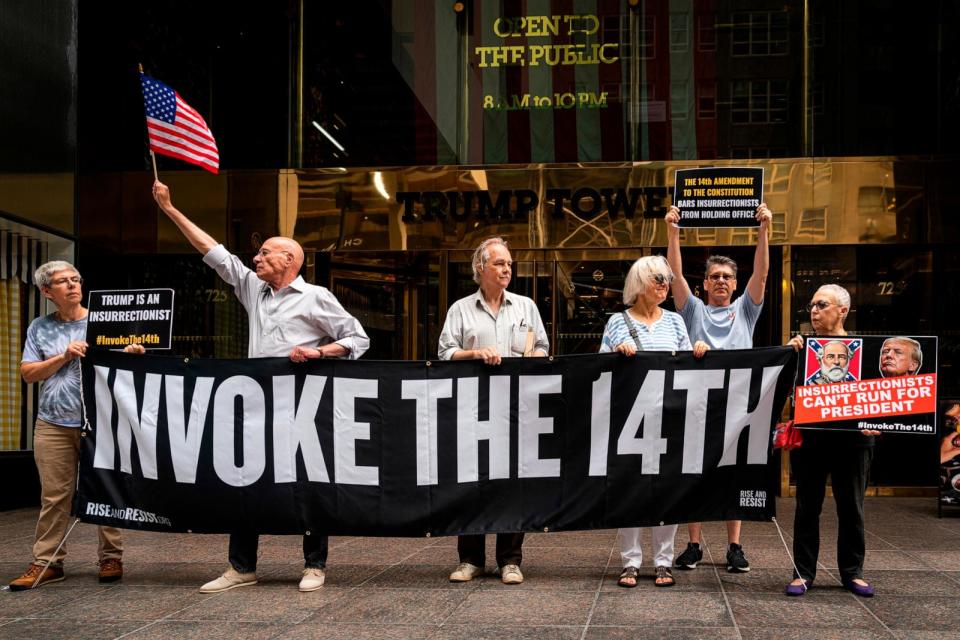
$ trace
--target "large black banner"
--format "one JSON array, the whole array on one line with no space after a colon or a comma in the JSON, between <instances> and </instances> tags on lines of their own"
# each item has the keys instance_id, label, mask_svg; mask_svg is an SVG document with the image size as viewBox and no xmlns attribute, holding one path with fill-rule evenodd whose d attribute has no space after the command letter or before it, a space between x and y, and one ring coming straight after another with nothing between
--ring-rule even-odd
<instances>
[{"instance_id":1,"label":"large black banner","mask_svg":"<svg viewBox=\"0 0 960 640\"><path fill-rule=\"evenodd\" d=\"M283 359L189 360L89 350L82 367L84 401L92 432L83 441L75 513L86 522L157 531L296 533L308 531L342 535L419 536L485 532L574 530L732 519L765 520L774 516L774 475L767 470L772 430L792 383L795 355L789 347L741 351L711 351L700 361L688 353L641 353L632 358L611 354L506 360L495 368L476 361L424 362L317 360L298 365Z\"/></svg>"}]
</instances>

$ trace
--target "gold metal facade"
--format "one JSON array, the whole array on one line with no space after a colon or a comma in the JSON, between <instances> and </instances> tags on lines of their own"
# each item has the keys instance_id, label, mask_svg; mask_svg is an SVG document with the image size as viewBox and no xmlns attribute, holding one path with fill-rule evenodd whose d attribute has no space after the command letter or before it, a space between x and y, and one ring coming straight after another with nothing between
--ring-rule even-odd
<instances>
[{"instance_id":1,"label":"gold metal facade","mask_svg":"<svg viewBox=\"0 0 960 640\"><path fill-rule=\"evenodd\" d=\"M282 220L295 220L294 235L308 250L383 251L464 250L476 245L485 236L502 235L517 249L616 249L666 246L666 234L661 218L670 203L675 170L705 165L701 162L635 162L579 165L530 165L519 167L421 167L386 169L321 169L287 171L286 193L294 180L299 199L285 198ZM916 190L897 183L895 158L835 158L734 161L712 161L711 166L758 166L764 169L764 198L774 214L771 244L874 244L937 241L920 235L920 227L904 223L897 192ZM691 229L683 232L683 246L738 246L756 243L755 229ZM494 204L504 192L536 194L537 207L523 216L515 216L517 195L504 200L508 215L478 217L480 194ZM610 202L617 194L636 198L635 212L627 217L622 206L611 215ZM425 194L443 194L447 199L434 202L445 208L445 216L429 215ZM398 194L419 194L419 203L399 203ZM459 191L455 215L451 214L450 194ZM558 205L554 189L569 193ZM578 208L570 199L579 192Z\"/></svg>"}]
</instances>

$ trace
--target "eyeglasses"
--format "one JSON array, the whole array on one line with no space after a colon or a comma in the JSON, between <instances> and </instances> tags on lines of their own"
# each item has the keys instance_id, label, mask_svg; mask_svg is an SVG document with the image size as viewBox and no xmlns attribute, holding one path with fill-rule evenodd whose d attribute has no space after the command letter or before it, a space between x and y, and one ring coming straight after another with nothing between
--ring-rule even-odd
<instances>
[{"instance_id":1,"label":"eyeglasses","mask_svg":"<svg viewBox=\"0 0 960 640\"><path fill-rule=\"evenodd\" d=\"M281 253L286 254L292 256L290 252L284 250L274 251L262 248L256 253L261 257L265 257L272 253Z\"/></svg>"},{"instance_id":2,"label":"eyeglasses","mask_svg":"<svg viewBox=\"0 0 960 640\"><path fill-rule=\"evenodd\" d=\"M657 285L661 285L668 284L672 283L673 279L673 275L665 275L661 273L655 273L650 276L651 281Z\"/></svg>"},{"instance_id":3,"label":"eyeglasses","mask_svg":"<svg viewBox=\"0 0 960 640\"><path fill-rule=\"evenodd\" d=\"M69 284L80 285L83 281L82 277L76 276L72 277L66 277L51 281L50 286L63 286Z\"/></svg>"},{"instance_id":4,"label":"eyeglasses","mask_svg":"<svg viewBox=\"0 0 960 640\"><path fill-rule=\"evenodd\" d=\"M713 282L718 282L722 281L735 280L736 276L731 274L719 273L715 273L708 276L708 279Z\"/></svg>"},{"instance_id":5,"label":"eyeglasses","mask_svg":"<svg viewBox=\"0 0 960 640\"><path fill-rule=\"evenodd\" d=\"M816 308L821 311L835 304L831 302L821 300L819 301L814 301L805 306L808 312L812 312L813 309Z\"/></svg>"}]
</instances>

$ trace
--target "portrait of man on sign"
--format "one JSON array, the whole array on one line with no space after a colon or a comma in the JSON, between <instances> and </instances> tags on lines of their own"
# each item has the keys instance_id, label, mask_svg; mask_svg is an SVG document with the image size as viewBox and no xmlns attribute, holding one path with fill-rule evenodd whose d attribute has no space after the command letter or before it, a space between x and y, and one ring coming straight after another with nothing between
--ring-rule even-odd
<instances>
[{"instance_id":1,"label":"portrait of man on sign","mask_svg":"<svg viewBox=\"0 0 960 640\"><path fill-rule=\"evenodd\" d=\"M815 385L854 381L859 379L860 365L860 347L862 343L858 340L832 339L830 340L812 340L808 342L807 361L805 381L805 385Z\"/></svg>"},{"instance_id":2,"label":"portrait of man on sign","mask_svg":"<svg viewBox=\"0 0 960 640\"><path fill-rule=\"evenodd\" d=\"M922 364L922 352L920 343L916 340L902 336L886 338L881 348L879 363L880 372L882 377L892 377L917 374Z\"/></svg>"}]
</instances>

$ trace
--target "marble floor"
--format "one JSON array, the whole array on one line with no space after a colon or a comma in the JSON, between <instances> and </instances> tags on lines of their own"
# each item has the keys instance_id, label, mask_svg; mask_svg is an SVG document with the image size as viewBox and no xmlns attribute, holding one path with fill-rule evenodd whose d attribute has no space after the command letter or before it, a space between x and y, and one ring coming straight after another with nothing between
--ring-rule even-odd
<instances>
[{"instance_id":1,"label":"marble floor","mask_svg":"<svg viewBox=\"0 0 960 640\"><path fill-rule=\"evenodd\" d=\"M815 590L797 599L782 595L792 566L775 523L744 523L742 543L753 570L739 576L725 572L725 527L721 524L705 524L705 559L695 571L676 571L677 585L671 589L655 588L649 566L635 590L616 587L620 564L615 531L529 534L524 546L524 584L506 587L492 574L465 584L450 584L446 578L457 562L455 539L332 538L326 586L310 594L298 593L300 538L265 536L261 544L257 585L213 595L198 594L197 587L225 569L226 536L127 532L125 539L125 577L121 583L98 585L96 578L94 527L80 524L70 537L65 581L26 592L0 591L0 638L199 638L210 640L225 638L346 638L350 640L406 638L633 638L960 638L960 517L937 519L935 498L867 498L867 542L866 577L878 588L875 599L860 599L840 588L835 567L835 521L831 499L825 505L821 566ZM37 510L0 512L0 571L7 582L28 566ZM786 544L790 544L793 499L777 502ZM677 551L686 545L686 526L679 527ZM488 558L493 558L492 537L488 537Z\"/></svg>"}]
</instances>

